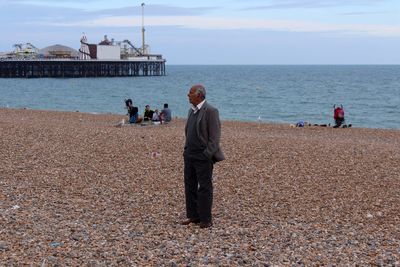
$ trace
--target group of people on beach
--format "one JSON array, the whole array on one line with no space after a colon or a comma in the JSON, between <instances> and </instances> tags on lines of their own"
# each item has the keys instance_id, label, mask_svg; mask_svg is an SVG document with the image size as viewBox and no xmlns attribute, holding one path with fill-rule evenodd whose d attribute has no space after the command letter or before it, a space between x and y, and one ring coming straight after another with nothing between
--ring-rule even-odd
<instances>
[{"instance_id":1,"label":"group of people on beach","mask_svg":"<svg viewBox=\"0 0 400 267\"><path fill-rule=\"evenodd\" d=\"M140 116L138 107L134 106L133 107L133 103L132 99L129 99L125 100L126 107L128 111L129 121L130 124L145 122L152 122L167 123L171 121L172 119L172 114L171 110L168 105L168 103L165 103L160 113L158 109L152 110L150 107L150 105L146 105L144 111L143 116Z\"/></svg>"}]
</instances>

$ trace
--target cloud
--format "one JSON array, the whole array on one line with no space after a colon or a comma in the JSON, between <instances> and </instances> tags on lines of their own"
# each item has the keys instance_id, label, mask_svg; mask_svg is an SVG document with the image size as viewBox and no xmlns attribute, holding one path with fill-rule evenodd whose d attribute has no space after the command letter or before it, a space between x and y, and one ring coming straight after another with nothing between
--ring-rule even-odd
<instances>
[{"instance_id":1,"label":"cloud","mask_svg":"<svg viewBox=\"0 0 400 267\"><path fill-rule=\"evenodd\" d=\"M204 7L190 8L180 7L165 5L150 5L146 6L145 13L147 17L148 15L155 16L175 16L186 15L184 16L191 15L201 15L206 14L213 10L220 9L217 7ZM90 12L92 14L107 14L115 16L124 16L141 14L141 7L133 6L128 7L124 7L112 9L104 9L96 11Z\"/></svg>"},{"instance_id":2,"label":"cloud","mask_svg":"<svg viewBox=\"0 0 400 267\"><path fill-rule=\"evenodd\" d=\"M284 9L305 8L323 8L332 7L355 6L369 6L372 4L380 4L386 0L278 0L271 0L270 4L264 5L253 6L241 9L242 10L248 10L271 9Z\"/></svg>"},{"instance_id":3,"label":"cloud","mask_svg":"<svg viewBox=\"0 0 400 267\"><path fill-rule=\"evenodd\" d=\"M341 13L338 15L349 16L357 16L374 15L382 15L387 14L390 12L381 11L380 13L379 11L373 12L365 12L359 11L361 12L353 12Z\"/></svg>"},{"instance_id":4,"label":"cloud","mask_svg":"<svg viewBox=\"0 0 400 267\"><path fill-rule=\"evenodd\" d=\"M93 10L87 10L82 8L66 7L51 5L54 2L49 1L50 5L46 5L47 1L34 1L16 0L13 2L7 2L2 9L3 11L0 17L0 23L16 25L51 25L55 26L60 25L79 25L82 20L87 25L87 21L106 20L110 17L129 17L140 16L141 12L141 6L132 6L117 8L113 8ZM218 7L212 7L188 8L164 5L150 5L145 7L145 16L190 16L203 15L214 10L218 9ZM79 1L71 0L67 2L77 2ZM98 0L92 0L93 3Z\"/></svg>"},{"instance_id":5,"label":"cloud","mask_svg":"<svg viewBox=\"0 0 400 267\"><path fill-rule=\"evenodd\" d=\"M55 3L55 1L53 0L11 0L13 1L8 0L4 0L4 2L17 3L32 5L51 5ZM68 4L71 3L80 3L83 1L79 0L63 0L58 2ZM98 2L98 0L85 0L86 3L91 2Z\"/></svg>"},{"instance_id":6,"label":"cloud","mask_svg":"<svg viewBox=\"0 0 400 267\"><path fill-rule=\"evenodd\" d=\"M96 18L118 16L136 16L140 15L142 11L141 6L127 6L115 8L89 9L85 9L79 5L79 7L68 6L67 3L80 3L80 1L72 0L59 2L49 1L37 1L15 0L13 2L9 2L1 9L6 10L0 17L0 21L4 21L11 20L15 23L21 23L29 21L35 21L64 20L73 21L76 19L81 19L85 17L90 20ZM191 8L166 5L148 5L145 9L145 16L188 16L203 15L221 8L217 7L193 7ZM60 4L67 5L67 6L58 6ZM92 2L96 2L98 0L92 0Z\"/></svg>"},{"instance_id":7,"label":"cloud","mask_svg":"<svg viewBox=\"0 0 400 267\"><path fill-rule=\"evenodd\" d=\"M84 19L87 13L82 10L70 8L48 7L42 7L34 5L29 5L15 4L15 3L1 9L5 10L0 17L0 22L6 23L12 26L20 24L25 24L36 23L39 21L50 21L59 20Z\"/></svg>"},{"instance_id":8,"label":"cloud","mask_svg":"<svg viewBox=\"0 0 400 267\"><path fill-rule=\"evenodd\" d=\"M332 24L309 21L279 20L271 20L240 18L203 17L197 16L148 16L145 20L146 26L171 26L187 28L211 30L264 30L290 32L326 32L357 35L363 35L388 37L393 36L400 37L400 26L364 24ZM139 16L135 17L120 16L116 17L109 17L76 22L54 23L53 26L75 26L98 27L125 27L140 26L141 21Z\"/></svg>"},{"instance_id":9,"label":"cloud","mask_svg":"<svg viewBox=\"0 0 400 267\"><path fill-rule=\"evenodd\" d=\"M100 0L86 0L85 4L91 3L98 4L94 7L93 5L82 5L80 0L65 0L61 1L47 0L15 0L7 5L16 5L27 8L31 7L50 8L58 8L61 13L64 8L77 10L79 12L85 12L88 14L99 14L97 15L105 14L115 16L131 15L136 14L141 14L142 7L139 4L134 6L132 5L128 6L125 4L116 4L111 8L104 8L108 5L100 5ZM193 7L182 7L169 5L155 4L150 4L145 6L145 11L146 15L156 15L160 16L165 15L165 16L174 15L198 15L205 14L211 11L219 9L221 8L213 6Z\"/></svg>"},{"instance_id":10,"label":"cloud","mask_svg":"<svg viewBox=\"0 0 400 267\"><path fill-rule=\"evenodd\" d=\"M307 32L341 34L360 36L375 36L400 37L400 24L385 25L380 22L373 23L370 21L363 23L325 23L321 21L306 20L269 20L253 17L247 18L230 16L225 12L224 17L212 16L208 14L221 8L216 6L188 8L165 5L147 5L145 11L145 26L163 26L194 29L213 30L261 30L285 32ZM16 0L7 2L7 11L0 16L0 23L4 24L21 25L37 26L38 30L42 26L57 28L75 27L84 28L118 28L141 26L141 6L135 6L94 10L85 10L81 8L72 8L49 6L26 5L26 0ZM358 4L362 5L383 3L385 0L273 0L268 2L270 6L284 6L288 7L303 6L326 6ZM378 12L352 12L345 10L339 15L358 16L370 14L382 14ZM51 3L54 1L38 0L31 0L30 3ZM69 2L79 3L78 0L69 0ZM256 2L249 0L252 4ZM98 2L96 0L90 2Z\"/></svg>"}]
</instances>

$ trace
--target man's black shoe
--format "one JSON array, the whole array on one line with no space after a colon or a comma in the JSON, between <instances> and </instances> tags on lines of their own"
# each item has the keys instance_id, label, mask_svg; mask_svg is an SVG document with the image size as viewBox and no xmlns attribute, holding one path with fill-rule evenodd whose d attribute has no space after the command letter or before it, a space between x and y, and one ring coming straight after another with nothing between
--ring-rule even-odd
<instances>
[{"instance_id":1,"label":"man's black shoe","mask_svg":"<svg viewBox=\"0 0 400 267\"><path fill-rule=\"evenodd\" d=\"M180 223L182 225L188 225L192 223L196 223L194 224L200 223L200 219L190 218L189 218L185 220Z\"/></svg>"},{"instance_id":2,"label":"man's black shoe","mask_svg":"<svg viewBox=\"0 0 400 267\"><path fill-rule=\"evenodd\" d=\"M208 228L212 226L212 223L210 222L200 222L199 226L203 229Z\"/></svg>"}]
</instances>

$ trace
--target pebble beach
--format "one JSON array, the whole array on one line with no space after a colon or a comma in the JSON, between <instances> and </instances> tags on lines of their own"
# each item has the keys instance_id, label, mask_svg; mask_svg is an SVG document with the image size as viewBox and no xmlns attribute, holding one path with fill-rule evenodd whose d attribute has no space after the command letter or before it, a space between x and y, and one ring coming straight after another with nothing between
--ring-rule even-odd
<instances>
[{"instance_id":1,"label":"pebble beach","mask_svg":"<svg viewBox=\"0 0 400 267\"><path fill-rule=\"evenodd\" d=\"M112 114L95 114L17 109L0 109L0 266L268 266L400 266L400 130L356 128L336 129L328 127L315 127L294 128L286 124L222 121L221 146L227 159L214 166L214 183L213 228L201 229L196 225L183 226L178 223L185 218L183 171L184 119L175 118L171 123L163 125L125 125L117 127L124 116Z\"/></svg>"}]
</instances>

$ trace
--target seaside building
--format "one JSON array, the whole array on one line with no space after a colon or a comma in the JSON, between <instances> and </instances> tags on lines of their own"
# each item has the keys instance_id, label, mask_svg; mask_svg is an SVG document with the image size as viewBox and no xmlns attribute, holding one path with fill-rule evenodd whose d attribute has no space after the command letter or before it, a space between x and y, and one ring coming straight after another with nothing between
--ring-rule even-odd
<instances>
[{"instance_id":1,"label":"seaside building","mask_svg":"<svg viewBox=\"0 0 400 267\"><path fill-rule=\"evenodd\" d=\"M38 54L38 58L51 59L62 59L60 58L67 59L78 59L79 57L79 52L73 48L58 44L50 46L49 46L39 50Z\"/></svg>"}]
</instances>

